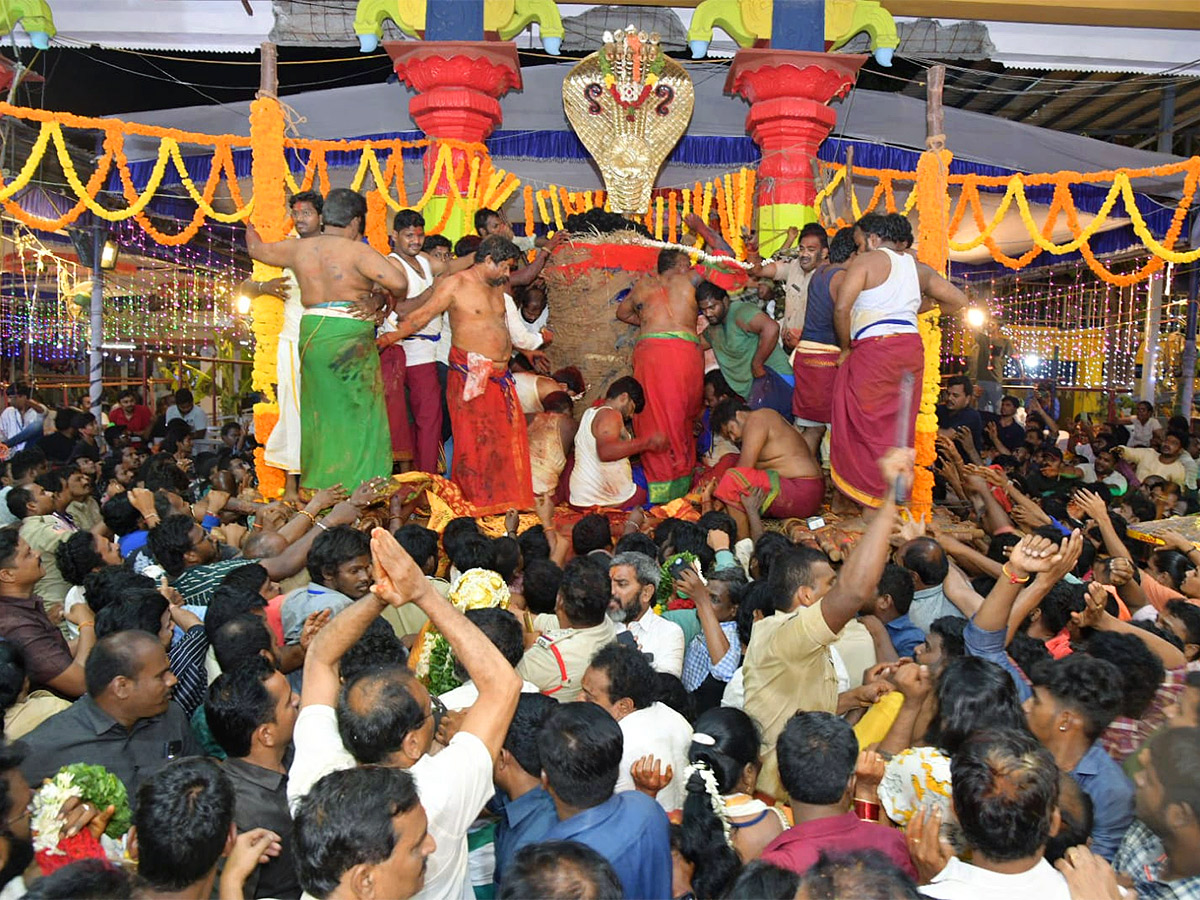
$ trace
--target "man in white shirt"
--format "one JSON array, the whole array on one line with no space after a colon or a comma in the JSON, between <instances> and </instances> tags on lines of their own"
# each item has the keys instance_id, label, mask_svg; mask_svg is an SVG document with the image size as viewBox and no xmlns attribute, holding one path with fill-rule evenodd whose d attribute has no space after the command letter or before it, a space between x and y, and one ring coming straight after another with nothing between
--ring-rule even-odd
<instances>
[{"instance_id":1,"label":"man in white shirt","mask_svg":"<svg viewBox=\"0 0 1200 900\"><path fill-rule=\"evenodd\" d=\"M636 641L639 649L650 657L653 669L679 677L682 673L685 648L685 637L681 626L656 614L652 608L661 576L661 570L649 556L638 552L625 552L614 557L609 565L611 592L608 615L613 622L622 623Z\"/></svg>"},{"instance_id":2,"label":"man in white shirt","mask_svg":"<svg viewBox=\"0 0 1200 900\"><path fill-rule=\"evenodd\" d=\"M493 793L493 767L517 703L521 681L487 637L435 591L420 568L385 530L376 529L371 540L376 572L372 591L339 614L314 638L306 658L300 711L294 734L296 755L289 773L288 800L293 809L323 775L361 763L407 769L413 777L437 848L429 857L425 886L418 896L427 900L470 900L473 895L468 875L467 830ZM462 717L457 733L437 756L428 756L436 728L434 704L428 692L402 664L362 672L342 690L338 674L338 659L357 641L387 606L400 607L412 601L448 641L457 658L464 660L480 698ZM346 735L350 746L344 746L340 735Z\"/></svg>"},{"instance_id":3,"label":"man in white shirt","mask_svg":"<svg viewBox=\"0 0 1200 900\"><path fill-rule=\"evenodd\" d=\"M206 413L199 407L195 405L192 392L185 387L175 392L175 404L167 409L165 420L167 424L176 419L182 419L187 422L190 427L194 438L201 439L205 437L208 426L208 418Z\"/></svg>"},{"instance_id":4,"label":"man in white shirt","mask_svg":"<svg viewBox=\"0 0 1200 900\"><path fill-rule=\"evenodd\" d=\"M785 309L781 325L780 333L784 349L790 354L800 339L806 316L808 286L815 271L820 265L828 260L828 236L820 225L809 224L800 232L796 258L789 260L762 264L756 253L751 258L752 263L758 262L748 272L753 277L763 277L785 282Z\"/></svg>"},{"instance_id":5,"label":"man in white shirt","mask_svg":"<svg viewBox=\"0 0 1200 900\"><path fill-rule=\"evenodd\" d=\"M1147 401L1139 401L1135 407L1135 416L1126 423L1130 433L1129 447L1138 448L1150 447L1155 432L1161 431L1163 427L1159 420L1155 418L1153 405Z\"/></svg>"},{"instance_id":6,"label":"man in white shirt","mask_svg":"<svg viewBox=\"0 0 1200 900\"><path fill-rule=\"evenodd\" d=\"M8 405L0 414L0 437L12 453L23 449L29 439L40 435L40 431L37 427L46 416L46 408L32 398L29 386L21 383L9 385L6 394ZM29 433L21 437L23 431Z\"/></svg>"},{"instance_id":7,"label":"man in white shirt","mask_svg":"<svg viewBox=\"0 0 1200 900\"><path fill-rule=\"evenodd\" d=\"M920 891L924 896L944 900L1008 900L1015 897L1036 897L1040 900L1067 900L1071 896L1065 878L1043 858L1047 841L1059 825L1059 771L1051 753L1028 733L1009 730L978 733L967 739L951 760L953 807L966 845L972 848L971 864L954 857ZM906 831L908 848L918 866L929 859L929 851L945 839L940 837L941 814L914 817Z\"/></svg>"},{"instance_id":8,"label":"man in white shirt","mask_svg":"<svg viewBox=\"0 0 1200 900\"><path fill-rule=\"evenodd\" d=\"M612 643L600 650L594 657L582 680L582 700L599 706L609 712L620 726L624 740L622 757L615 792L634 790L637 786L631 773L633 765L649 755L659 763L663 776L670 770L673 776L668 784L659 791L655 799L668 813L681 808L686 790L682 771L687 765L693 730L685 718L669 706L654 700L658 693L653 672L645 655L628 646Z\"/></svg>"}]
</instances>

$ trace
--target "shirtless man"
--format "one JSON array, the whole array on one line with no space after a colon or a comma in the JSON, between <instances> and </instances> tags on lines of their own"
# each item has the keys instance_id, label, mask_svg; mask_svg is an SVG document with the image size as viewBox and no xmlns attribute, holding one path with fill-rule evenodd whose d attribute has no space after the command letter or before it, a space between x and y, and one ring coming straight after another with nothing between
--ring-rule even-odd
<instances>
[{"instance_id":1,"label":"shirtless man","mask_svg":"<svg viewBox=\"0 0 1200 900\"><path fill-rule=\"evenodd\" d=\"M568 455L572 452L578 425L573 415L573 403L569 394L561 389L546 396L542 402L544 409L530 416L528 420L528 430L533 490L536 495L555 494L558 489L562 473L566 467Z\"/></svg>"},{"instance_id":2,"label":"shirtless man","mask_svg":"<svg viewBox=\"0 0 1200 900\"><path fill-rule=\"evenodd\" d=\"M576 397L580 396L587 390L582 374L577 367L571 366L558 370L546 376L526 371L514 370L513 374L518 397L524 413L528 416L545 411L545 401L554 393L566 392L569 396Z\"/></svg>"},{"instance_id":3,"label":"shirtless man","mask_svg":"<svg viewBox=\"0 0 1200 900\"><path fill-rule=\"evenodd\" d=\"M470 268L437 281L427 302L403 316L396 327L403 338L423 330L437 315L448 313L451 332L447 401L454 438L453 478L480 515L534 507L526 423L509 369L512 346L506 320L505 287L514 264L520 260L520 252L512 242L500 236L488 236L480 244Z\"/></svg>"},{"instance_id":4,"label":"shirtless man","mask_svg":"<svg viewBox=\"0 0 1200 900\"><path fill-rule=\"evenodd\" d=\"M755 487L765 495L760 513L775 518L808 517L819 511L825 492L824 476L807 443L796 429L776 411L766 408L752 410L738 399L727 399L719 403L712 416L712 429L740 447L740 456L736 466L726 471L718 484L714 496L725 503L727 510L737 523L739 540L750 536L749 521L742 507L742 499Z\"/></svg>"},{"instance_id":5,"label":"shirtless man","mask_svg":"<svg viewBox=\"0 0 1200 900\"><path fill-rule=\"evenodd\" d=\"M391 451L378 352L374 343L374 319L380 308L380 289L402 297L407 293L408 280L396 266L361 240L367 205L360 193L338 188L327 196L322 213L324 233L306 239L264 243L252 226L247 228L247 251L252 258L270 265L290 268L296 274L304 310L300 325L301 411L301 486L315 491L338 484L359 484L391 473Z\"/></svg>"},{"instance_id":6,"label":"shirtless man","mask_svg":"<svg viewBox=\"0 0 1200 900\"><path fill-rule=\"evenodd\" d=\"M587 409L581 418L575 438L575 464L570 477L570 505L580 508L602 507L609 508L632 509L645 505L647 493L634 483L629 459L633 456L662 449L668 441L662 433L656 432L634 438L625 423L642 411L646 401L643 387L634 377L624 376L610 385L603 404Z\"/></svg>"},{"instance_id":7,"label":"shirtless man","mask_svg":"<svg viewBox=\"0 0 1200 900\"><path fill-rule=\"evenodd\" d=\"M635 430L640 434L663 433L668 438L666 447L642 453L651 504L663 504L688 493L697 459L693 427L703 408L703 354L696 329L699 312L694 291L702 276L692 269L688 256L679 250L663 249L658 256L657 275L642 278L617 308L617 319L640 327L632 361L634 377L645 391L645 408L634 417Z\"/></svg>"}]
</instances>

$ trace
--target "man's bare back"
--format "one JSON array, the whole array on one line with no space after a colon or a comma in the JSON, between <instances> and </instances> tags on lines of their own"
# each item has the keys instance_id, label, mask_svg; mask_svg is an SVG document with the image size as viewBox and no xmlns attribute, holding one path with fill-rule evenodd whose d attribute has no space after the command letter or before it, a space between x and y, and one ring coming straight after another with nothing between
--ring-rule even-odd
<instances>
[{"instance_id":1,"label":"man's bare back","mask_svg":"<svg viewBox=\"0 0 1200 900\"><path fill-rule=\"evenodd\" d=\"M635 284L631 292L620 304L617 311L617 318L631 324L637 324L642 335L674 331L683 331L695 333L699 312L695 296L695 277L689 274L668 273L661 275L652 275L644 277Z\"/></svg>"},{"instance_id":2,"label":"man's bare back","mask_svg":"<svg viewBox=\"0 0 1200 900\"><path fill-rule=\"evenodd\" d=\"M778 413L773 410L764 408L746 413L741 437L742 454L737 465L777 471L784 478L809 477L821 477L822 473L802 435Z\"/></svg>"}]
</instances>

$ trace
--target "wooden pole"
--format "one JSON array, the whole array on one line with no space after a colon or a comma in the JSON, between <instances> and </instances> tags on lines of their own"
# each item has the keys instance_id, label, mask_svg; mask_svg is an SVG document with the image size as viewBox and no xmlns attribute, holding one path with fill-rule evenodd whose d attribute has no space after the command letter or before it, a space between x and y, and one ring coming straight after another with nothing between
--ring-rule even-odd
<instances>
[{"instance_id":1,"label":"wooden pole","mask_svg":"<svg viewBox=\"0 0 1200 900\"><path fill-rule=\"evenodd\" d=\"M853 222L855 218L854 213L853 195L854 189L853 171L854 157L854 146L847 146L844 183L844 193L843 218L848 222Z\"/></svg>"},{"instance_id":2,"label":"wooden pole","mask_svg":"<svg viewBox=\"0 0 1200 900\"><path fill-rule=\"evenodd\" d=\"M815 156L810 158L810 163L813 176L814 185L818 193L826 191L826 182L822 173L819 160ZM824 201L828 225L833 225L837 219L836 211L833 204L832 198L825 192Z\"/></svg>"},{"instance_id":3,"label":"wooden pole","mask_svg":"<svg viewBox=\"0 0 1200 900\"><path fill-rule=\"evenodd\" d=\"M262 43L260 47L260 81L259 96L276 98L278 89L277 66L277 46L272 42L268 41Z\"/></svg>"},{"instance_id":4,"label":"wooden pole","mask_svg":"<svg viewBox=\"0 0 1200 900\"><path fill-rule=\"evenodd\" d=\"M927 140L936 136L944 136L944 120L943 93L946 68L942 65L937 65L930 68L927 73L927 95L926 106Z\"/></svg>"}]
</instances>

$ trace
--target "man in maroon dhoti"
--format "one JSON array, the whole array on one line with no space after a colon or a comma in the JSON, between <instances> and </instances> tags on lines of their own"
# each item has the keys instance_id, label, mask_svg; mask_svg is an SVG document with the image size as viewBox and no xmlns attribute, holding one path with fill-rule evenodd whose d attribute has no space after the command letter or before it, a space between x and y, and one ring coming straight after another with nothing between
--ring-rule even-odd
<instances>
[{"instance_id":1,"label":"man in maroon dhoti","mask_svg":"<svg viewBox=\"0 0 1200 900\"><path fill-rule=\"evenodd\" d=\"M659 253L657 275L642 278L617 308L617 319L640 327L633 357L634 378L643 386L646 401L643 411L634 415L634 426L637 434L663 433L669 442L665 450L643 450L641 457L648 485L649 503L662 504L685 495L690 489L697 456L693 424L703 411L703 356L696 330L699 315L694 288L702 279L699 273L693 271L686 253L666 248Z\"/></svg>"},{"instance_id":2,"label":"man in maroon dhoti","mask_svg":"<svg viewBox=\"0 0 1200 900\"><path fill-rule=\"evenodd\" d=\"M840 347L851 351L837 372L831 414L831 475L837 489L863 507L876 508L882 504L886 487L877 462L893 446L911 447L922 387L924 352L916 321L924 293L950 313L966 305L968 298L963 292L905 251L912 242L911 226L903 216L869 214L860 219L853 232L859 254L850 262L835 299L835 327ZM911 376L906 398L901 397L906 375ZM907 414L904 422L897 421L903 409Z\"/></svg>"}]
</instances>

